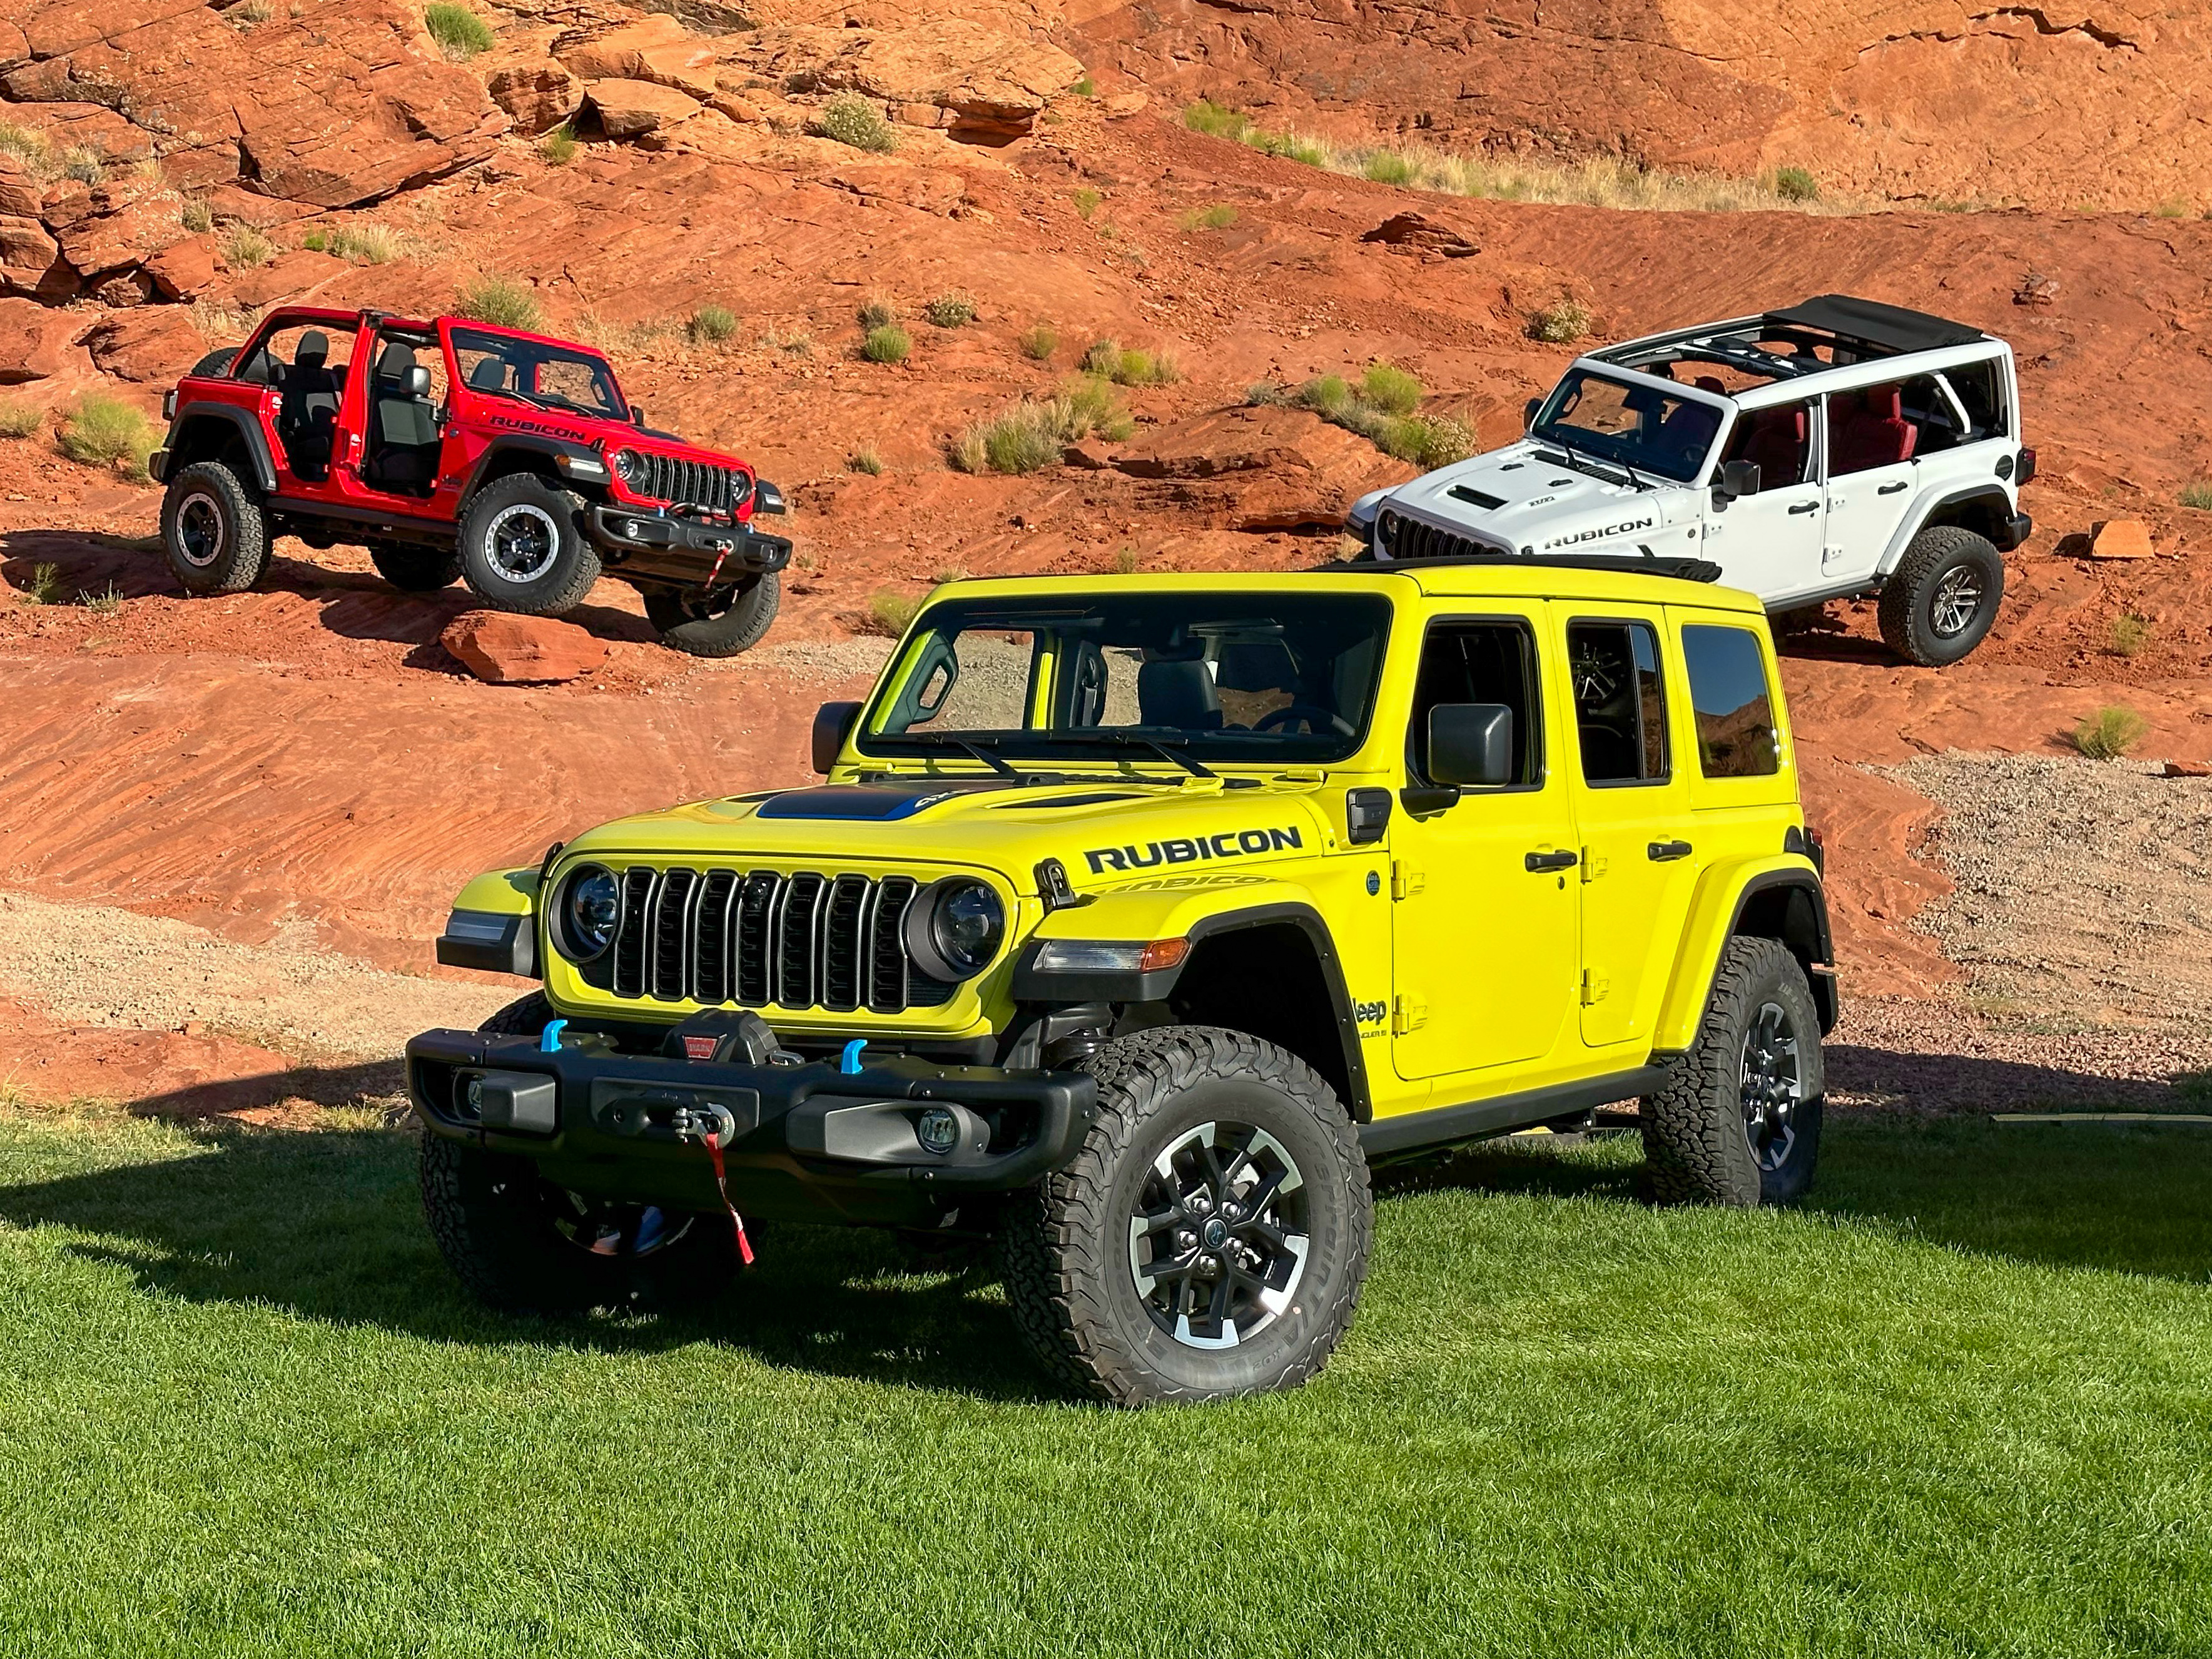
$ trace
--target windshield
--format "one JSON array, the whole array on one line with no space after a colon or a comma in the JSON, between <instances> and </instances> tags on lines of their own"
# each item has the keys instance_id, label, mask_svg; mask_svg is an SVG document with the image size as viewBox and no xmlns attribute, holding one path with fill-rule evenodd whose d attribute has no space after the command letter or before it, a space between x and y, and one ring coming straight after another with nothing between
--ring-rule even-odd
<instances>
[{"instance_id":1,"label":"windshield","mask_svg":"<svg viewBox=\"0 0 2212 1659\"><path fill-rule=\"evenodd\" d=\"M1570 371L1546 402L1531 432L1535 438L1569 448L1583 458L1677 482L1690 482L1698 476L1720 425L1723 410L1644 386L1629 384L1579 369Z\"/></svg>"},{"instance_id":2,"label":"windshield","mask_svg":"<svg viewBox=\"0 0 2212 1659\"><path fill-rule=\"evenodd\" d=\"M1389 605L1377 594L1267 593L1104 593L1071 599L949 600L927 611L864 724L863 752L904 757L937 753L1003 766L1008 758L1114 759L1203 771L1205 763L1309 763L1340 760L1356 750L1367 727L1389 634Z\"/></svg>"},{"instance_id":3,"label":"windshield","mask_svg":"<svg viewBox=\"0 0 2212 1659\"><path fill-rule=\"evenodd\" d=\"M451 331L452 343L461 380L476 392L507 396L542 407L567 409L598 418L627 419L626 410L611 369L603 358L582 350L456 326Z\"/></svg>"}]
</instances>

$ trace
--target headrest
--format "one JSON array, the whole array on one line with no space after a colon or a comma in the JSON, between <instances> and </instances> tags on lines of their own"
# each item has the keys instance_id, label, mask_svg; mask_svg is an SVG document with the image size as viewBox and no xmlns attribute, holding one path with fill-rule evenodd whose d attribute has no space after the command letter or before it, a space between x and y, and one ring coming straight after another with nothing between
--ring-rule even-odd
<instances>
[{"instance_id":1,"label":"headrest","mask_svg":"<svg viewBox=\"0 0 2212 1659\"><path fill-rule=\"evenodd\" d=\"M397 382L404 380L408 371L416 366L416 358L412 349L402 342L393 341L385 346L378 360L376 373L379 380Z\"/></svg>"},{"instance_id":2,"label":"headrest","mask_svg":"<svg viewBox=\"0 0 2212 1659\"><path fill-rule=\"evenodd\" d=\"M316 369L325 366L329 349L328 337L319 331L310 330L302 334L295 349L294 368Z\"/></svg>"},{"instance_id":3,"label":"headrest","mask_svg":"<svg viewBox=\"0 0 2212 1659\"><path fill-rule=\"evenodd\" d=\"M502 390L507 386L508 366L503 359L487 355L469 372L468 383L472 388L489 390Z\"/></svg>"},{"instance_id":4,"label":"headrest","mask_svg":"<svg viewBox=\"0 0 2212 1659\"><path fill-rule=\"evenodd\" d=\"M1725 395L1725 386L1717 376L1701 375L1693 382L1697 389L1717 395Z\"/></svg>"},{"instance_id":5,"label":"headrest","mask_svg":"<svg viewBox=\"0 0 2212 1659\"><path fill-rule=\"evenodd\" d=\"M1895 385L1869 388L1864 394L1864 406L1869 416L1879 420L1897 421L1901 419L1901 388Z\"/></svg>"},{"instance_id":6,"label":"headrest","mask_svg":"<svg viewBox=\"0 0 2212 1659\"><path fill-rule=\"evenodd\" d=\"M1218 730L1222 719L1218 696L1211 674L1202 659L1146 662L1140 665L1136 684L1140 721L1145 725L1192 730Z\"/></svg>"}]
</instances>

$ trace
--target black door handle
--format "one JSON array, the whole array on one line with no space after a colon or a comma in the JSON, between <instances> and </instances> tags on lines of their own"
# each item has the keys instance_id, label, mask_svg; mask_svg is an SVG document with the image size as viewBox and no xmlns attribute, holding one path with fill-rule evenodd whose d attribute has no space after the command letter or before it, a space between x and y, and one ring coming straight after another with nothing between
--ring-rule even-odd
<instances>
[{"instance_id":1,"label":"black door handle","mask_svg":"<svg viewBox=\"0 0 2212 1659\"><path fill-rule=\"evenodd\" d=\"M1572 867L1579 862L1577 854L1569 849L1553 852L1531 852L1527 854L1524 860L1525 868L1530 872L1551 872Z\"/></svg>"},{"instance_id":2,"label":"black door handle","mask_svg":"<svg viewBox=\"0 0 2212 1659\"><path fill-rule=\"evenodd\" d=\"M1816 501L1812 501L1792 506L1787 510L1790 516L1811 513L1818 509L1820 503Z\"/></svg>"},{"instance_id":3,"label":"black door handle","mask_svg":"<svg viewBox=\"0 0 2212 1659\"><path fill-rule=\"evenodd\" d=\"M1886 495L1906 489L1909 486L1907 481L1899 481L1881 486L1876 492L1880 495Z\"/></svg>"},{"instance_id":4,"label":"black door handle","mask_svg":"<svg viewBox=\"0 0 2212 1659\"><path fill-rule=\"evenodd\" d=\"M1647 845L1647 857L1653 862L1674 861L1688 856L1693 852L1692 844L1680 839L1663 842L1652 842Z\"/></svg>"}]
</instances>

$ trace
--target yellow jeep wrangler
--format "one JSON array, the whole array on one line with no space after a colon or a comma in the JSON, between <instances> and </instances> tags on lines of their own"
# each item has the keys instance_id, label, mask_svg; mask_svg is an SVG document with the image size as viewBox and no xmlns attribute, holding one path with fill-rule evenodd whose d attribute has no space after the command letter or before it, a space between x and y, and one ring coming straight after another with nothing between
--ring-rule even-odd
<instances>
[{"instance_id":1,"label":"yellow jeep wrangler","mask_svg":"<svg viewBox=\"0 0 2212 1659\"><path fill-rule=\"evenodd\" d=\"M1125 1405L1292 1385L1319 1370L1352 1319L1370 1243L1370 1164L1536 1126L1581 1123L1601 1104L1637 1098L1654 1195L1737 1206L1793 1199L1813 1177L1835 990L1819 857L1800 814L1792 743L1762 609L1691 561L1469 558L1287 574L961 581L930 597L866 702L826 705L814 729L818 786L728 796L617 821L465 889L439 944L440 961L543 979L543 987L476 1032L429 1031L408 1046L428 1221L458 1275L493 1304L553 1310L711 1292L750 1250L741 1218L836 1222L997 1240L1017 1325L1047 1366L1076 1388Z\"/></svg>"}]
</instances>

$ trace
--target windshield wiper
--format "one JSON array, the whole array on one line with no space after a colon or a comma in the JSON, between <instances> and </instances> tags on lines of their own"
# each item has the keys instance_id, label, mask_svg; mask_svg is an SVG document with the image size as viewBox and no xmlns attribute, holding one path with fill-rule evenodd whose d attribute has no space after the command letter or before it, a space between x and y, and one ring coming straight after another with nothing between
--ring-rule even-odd
<instances>
[{"instance_id":1,"label":"windshield wiper","mask_svg":"<svg viewBox=\"0 0 2212 1659\"><path fill-rule=\"evenodd\" d=\"M1191 757L1180 752L1168 741L1121 730L1063 730L1051 733L1053 739L1097 744L1120 748L1146 749L1199 778L1214 778L1217 774Z\"/></svg>"},{"instance_id":2,"label":"windshield wiper","mask_svg":"<svg viewBox=\"0 0 2212 1659\"><path fill-rule=\"evenodd\" d=\"M1602 467L1608 464L1618 467L1637 488L1647 488L1626 463L1605 458L1598 458L1577 450L1571 442L1553 434L1548 435L1548 440L1566 453L1569 463L1601 477L1605 476Z\"/></svg>"},{"instance_id":3,"label":"windshield wiper","mask_svg":"<svg viewBox=\"0 0 2212 1659\"><path fill-rule=\"evenodd\" d=\"M913 744L957 748L983 763L996 774L1025 783L1034 781L1000 756L982 740L942 732L908 732L896 733L896 740Z\"/></svg>"}]
</instances>

